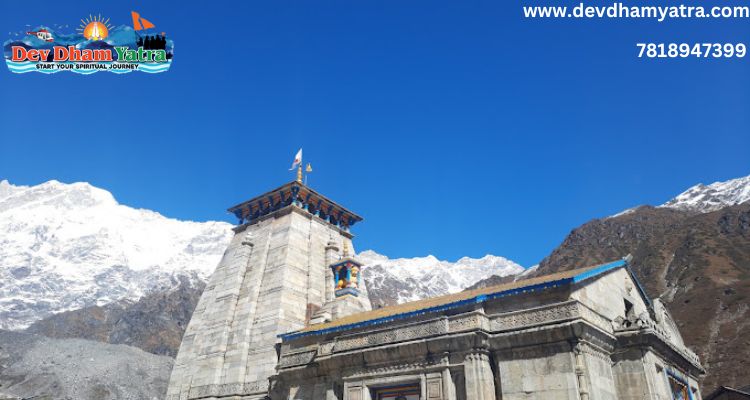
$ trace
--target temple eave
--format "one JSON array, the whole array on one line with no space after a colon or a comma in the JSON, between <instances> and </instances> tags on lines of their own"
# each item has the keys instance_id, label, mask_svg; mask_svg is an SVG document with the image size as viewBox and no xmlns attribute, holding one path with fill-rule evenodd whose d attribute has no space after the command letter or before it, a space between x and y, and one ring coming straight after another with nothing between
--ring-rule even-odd
<instances>
[{"instance_id":1,"label":"temple eave","mask_svg":"<svg viewBox=\"0 0 750 400\"><path fill-rule=\"evenodd\" d=\"M229 208L228 211L235 215L241 223L254 220L291 204L295 204L301 208L335 225L347 228L362 220L363 218L299 182L293 181L257 197Z\"/></svg>"}]
</instances>

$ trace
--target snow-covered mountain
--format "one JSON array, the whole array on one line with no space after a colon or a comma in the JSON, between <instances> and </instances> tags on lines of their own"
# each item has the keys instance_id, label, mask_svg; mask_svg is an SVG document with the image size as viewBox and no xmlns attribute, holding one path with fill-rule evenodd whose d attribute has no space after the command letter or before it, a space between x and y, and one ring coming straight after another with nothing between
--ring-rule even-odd
<instances>
[{"instance_id":1,"label":"snow-covered mountain","mask_svg":"<svg viewBox=\"0 0 750 400\"><path fill-rule=\"evenodd\" d=\"M0 180L0 329L21 329L52 314L120 301L136 301L148 293L174 289L182 282L206 281L219 261L232 235L231 225L223 222L194 222L171 219L149 210L132 208L118 203L109 192L86 183L67 184L53 181L34 186L16 186ZM524 271L521 266L502 257L488 255L479 259L465 257L455 262L441 261L432 256L412 258L390 259L373 251L364 251L357 256L366 266L363 275L367 282L371 299L375 305L388 305L461 291L479 281L493 275L503 276L514 275Z\"/></svg>"},{"instance_id":2,"label":"snow-covered mountain","mask_svg":"<svg viewBox=\"0 0 750 400\"><path fill-rule=\"evenodd\" d=\"M363 274L373 306L390 305L453 293L461 291L479 281L494 275L502 277L522 273L524 268L512 261L499 256L487 255L478 259L464 257L455 262L442 261L431 255L423 257L390 259L371 250L360 252L357 257L363 264Z\"/></svg>"},{"instance_id":3,"label":"snow-covered mountain","mask_svg":"<svg viewBox=\"0 0 750 400\"><path fill-rule=\"evenodd\" d=\"M706 213L716 211L726 207L741 204L750 200L750 175L733 179L721 182L715 182L709 185L699 184L691 187L658 207L661 208L670 208L685 211L701 213ZM640 206L635 206L605 218L614 218L635 212Z\"/></svg>"},{"instance_id":4,"label":"snow-covered mountain","mask_svg":"<svg viewBox=\"0 0 750 400\"><path fill-rule=\"evenodd\" d=\"M53 313L122 300L136 300L149 291L167 289L176 285L180 278L205 280L215 268L232 234L231 225L223 222L195 222L170 219L150 210L136 209L119 204L110 193L86 183L67 184L51 181L35 186L16 186L0 180L0 329L18 329Z\"/></svg>"},{"instance_id":5,"label":"snow-covered mountain","mask_svg":"<svg viewBox=\"0 0 750 400\"><path fill-rule=\"evenodd\" d=\"M179 281L205 281L216 266L231 236L231 225L223 222L194 222L171 219L149 210L132 208L118 203L110 193L86 183L65 184L53 181L34 186L17 186L0 180L0 328L19 329L54 313L123 300L135 300L152 291L166 290L177 286ZM521 266L505 258L489 255L479 259L465 257L455 262L442 261L432 256L412 258L390 259L373 251L365 251L357 255L366 266L364 276L374 305L388 305L461 291L493 275L501 276L518 275L524 271ZM661 206L704 213L750 200L750 176L707 185L697 184Z\"/></svg>"},{"instance_id":6,"label":"snow-covered mountain","mask_svg":"<svg viewBox=\"0 0 750 400\"><path fill-rule=\"evenodd\" d=\"M696 212L705 213L719 210L725 207L740 204L750 200L750 175L748 176L734 179L722 182L716 182L709 185L698 184L692 187L660 206L664 207Z\"/></svg>"}]
</instances>

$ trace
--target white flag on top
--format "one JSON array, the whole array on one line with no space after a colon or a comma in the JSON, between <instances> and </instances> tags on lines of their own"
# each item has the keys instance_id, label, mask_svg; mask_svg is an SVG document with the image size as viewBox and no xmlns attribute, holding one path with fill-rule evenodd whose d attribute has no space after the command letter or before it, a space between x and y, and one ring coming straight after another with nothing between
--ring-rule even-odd
<instances>
[{"instance_id":1,"label":"white flag on top","mask_svg":"<svg viewBox=\"0 0 750 400\"><path fill-rule=\"evenodd\" d=\"M297 166L301 165L302 161L302 149L301 147L295 156L293 163L290 169L289 168L290 171L297 167Z\"/></svg>"}]
</instances>

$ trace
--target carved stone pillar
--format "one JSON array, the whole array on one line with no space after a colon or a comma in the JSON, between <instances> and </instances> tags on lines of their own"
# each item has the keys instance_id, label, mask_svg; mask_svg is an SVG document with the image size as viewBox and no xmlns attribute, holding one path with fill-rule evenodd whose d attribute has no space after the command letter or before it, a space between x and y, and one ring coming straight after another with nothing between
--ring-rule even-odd
<instances>
[{"instance_id":1,"label":"carved stone pillar","mask_svg":"<svg viewBox=\"0 0 750 400\"><path fill-rule=\"evenodd\" d=\"M330 378L326 378L318 381L314 386L312 393L310 394L310 398L314 400L342 400L337 392L336 381Z\"/></svg>"},{"instance_id":2,"label":"carved stone pillar","mask_svg":"<svg viewBox=\"0 0 750 400\"><path fill-rule=\"evenodd\" d=\"M464 364L466 388L466 398L474 400L495 400L495 395L494 377L491 366L488 352L483 350L477 350L465 356Z\"/></svg>"},{"instance_id":3,"label":"carved stone pillar","mask_svg":"<svg viewBox=\"0 0 750 400\"><path fill-rule=\"evenodd\" d=\"M582 346L581 343L576 343L573 345L573 349L575 360L575 372L577 379L579 392L579 396L581 400L589 400L589 391L586 376L586 369Z\"/></svg>"},{"instance_id":4,"label":"carved stone pillar","mask_svg":"<svg viewBox=\"0 0 750 400\"><path fill-rule=\"evenodd\" d=\"M442 372L442 376L443 396L444 400L456 400L456 389L449 369L445 368Z\"/></svg>"},{"instance_id":5,"label":"carved stone pillar","mask_svg":"<svg viewBox=\"0 0 750 400\"><path fill-rule=\"evenodd\" d=\"M344 400L369 400L369 394L364 386L360 384L346 384L344 391Z\"/></svg>"},{"instance_id":6,"label":"carved stone pillar","mask_svg":"<svg viewBox=\"0 0 750 400\"><path fill-rule=\"evenodd\" d=\"M445 400L445 397L443 385L443 378L441 373L431 373L427 374L424 380L424 393L422 397L427 400Z\"/></svg>"}]
</instances>

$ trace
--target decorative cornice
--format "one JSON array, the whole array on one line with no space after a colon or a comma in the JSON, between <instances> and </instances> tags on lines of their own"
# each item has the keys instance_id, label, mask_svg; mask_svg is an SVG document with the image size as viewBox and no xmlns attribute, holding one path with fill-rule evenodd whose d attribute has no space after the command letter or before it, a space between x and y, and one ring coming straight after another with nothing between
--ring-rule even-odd
<instances>
[{"instance_id":1,"label":"decorative cornice","mask_svg":"<svg viewBox=\"0 0 750 400\"><path fill-rule=\"evenodd\" d=\"M408 326L384 330L377 332L367 332L341 338L337 338L333 350L335 352L346 351L388 343L399 342L417 339L448 333L448 325L446 319L438 319Z\"/></svg>"},{"instance_id":2,"label":"decorative cornice","mask_svg":"<svg viewBox=\"0 0 750 400\"><path fill-rule=\"evenodd\" d=\"M360 366L347 369L347 379L359 379L371 376L377 376L390 375L395 373L402 374L412 372L421 372L426 369L448 366L448 358L441 357L431 361L423 360L408 362L401 362L378 365L374 365Z\"/></svg>"},{"instance_id":3,"label":"decorative cornice","mask_svg":"<svg viewBox=\"0 0 750 400\"><path fill-rule=\"evenodd\" d=\"M279 368L284 369L313 362L318 357L334 357L339 354L398 343L442 337L454 337L460 334L482 332L486 335L505 332L511 333L517 331L521 334L527 329L546 325L557 326L562 323L581 321L586 322L589 329L582 331L581 335L599 347L606 348L611 346L614 341L611 324L603 317L576 300L570 300L565 302L524 310L487 316L481 311L470 311L452 316L445 316L377 330L371 330L336 336L326 342L324 337L318 336L321 342L314 342L314 336L285 341L281 348Z\"/></svg>"},{"instance_id":4,"label":"decorative cornice","mask_svg":"<svg viewBox=\"0 0 750 400\"><path fill-rule=\"evenodd\" d=\"M268 392L269 386L269 382L265 380L263 381L259 381L242 383L216 384L200 386L191 388L187 397L188 400L194 400L208 398L218 398L236 396L243 396L255 394L260 394Z\"/></svg>"},{"instance_id":5,"label":"decorative cornice","mask_svg":"<svg viewBox=\"0 0 750 400\"><path fill-rule=\"evenodd\" d=\"M245 222L233 227L232 229L236 234L245 231L250 226L255 225L263 221L273 218L278 218L284 215L294 212L309 219L317 221L323 224L328 224L329 227L339 232L343 236L351 239L355 236L351 232L339 226L334 225L318 216L314 215L294 204L291 204L280 209L250 222Z\"/></svg>"},{"instance_id":6,"label":"decorative cornice","mask_svg":"<svg viewBox=\"0 0 750 400\"><path fill-rule=\"evenodd\" d=\"M227 210L238 218L239 224L252 223L260 218L293 204L312 214L320 217L327 222L346 230L357 222L362 221L362 217L348 210L300 182L294 181L273 190L244 202L231 207Z\"/></svg>"},{"instance_id":7,"label":"decorative cornice","mask_svg":"<svg viewBox=\"0 0 750 400\"><path fill-rule=\"evenodd\" d=\"M649 318L643 316L634 318L631 324L627 326L623 326L621 320L615 330L615 335L623 346L635 346L647 344L654 348L663 351L670 351L679 356L690 366L700 373L705 373L705 370L700 363L699 357L687 347L675 345L665 331Z\"/></svg>"},{"instance_id":8,"label":"decorative cornice","mask_svg":"<svg viewBox=\"0 0 750 400\"><path fill-rule=\"evenodd\" d=\"M363 328L374 325L390 323L394 321L407 319L428 314L434 314L471 305L484 303L491 300L530 293L568 285L578 283L626 265L626 260L619 260L606 264L563 272L492 287L473 290L440 297L402 304L362 313L335 321L310 326L301 330L278 335L285 341L307 336L320 335Z\"/></svg>"}]
</instances>

